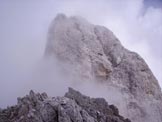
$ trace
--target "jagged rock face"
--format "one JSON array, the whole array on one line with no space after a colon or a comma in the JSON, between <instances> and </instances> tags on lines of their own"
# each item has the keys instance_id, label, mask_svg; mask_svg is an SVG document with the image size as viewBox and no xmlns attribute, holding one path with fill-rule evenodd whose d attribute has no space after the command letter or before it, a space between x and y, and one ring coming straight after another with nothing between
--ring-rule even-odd
<instances>
[{"instance_id":1,"label":"jagged rock face","mask_svg":"<svg viewBox=\"0 0 162 122\"><path fill-rule=\"evenodd\" d=\"M18 102L17 105L8 108L0 111L0 122L131 122L129 119L125 119L125 118L119 115L119 112L117 108L113 105L108 105L108 103L102 98L91 98L83 95L77 91L76 91L71 88L69 88L69 92L65 93L65 97L51 97L53 98L48 97L46 93L40 94L36 94L32 91L30 91L30 94L22 98L18 98Z\"/></svg>"},{"instance_id":2,"label":"jagged rock face","mask_svg":"<svg viewBox=\"0 0 162 122\"><path fill-rule=\"evenodd\" d=\"M53 56L57 58L60 62L68 64L74 67L68 70L81 78L100 82L101 81L107 83L108 86L113 86L120 91L123 95L123 99L122 104L124 103L124 105L117 105L121 111L124 116L130 117L133 122L162 122L162 109L161 105L162 99L161 94L161 90L158 83L156 79L143 59L137 54L126 49L121 45L120 41L116 38L112 32L105 27L91 24L82 18L78 17L67 17L63 14L59 14L54 20L51 24L48 35L48 39L45 54L45 56ZM125 110L121 110L122 108L119 106L125 106ZM124 97L126 94L128 97Z\"/></svg>"}]
</instances>

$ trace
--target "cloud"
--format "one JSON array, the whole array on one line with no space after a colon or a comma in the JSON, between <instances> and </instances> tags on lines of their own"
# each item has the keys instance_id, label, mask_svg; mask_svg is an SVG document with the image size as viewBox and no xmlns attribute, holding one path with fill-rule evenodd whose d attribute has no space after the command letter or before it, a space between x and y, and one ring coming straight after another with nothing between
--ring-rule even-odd
<instances>
[{"instance_id":1,"label":"cloud","mask_svg":"<svg viewBox=\"0 0 162 122\"><path fill-rule=\"evenodd\" d=\"M35 82L30 77L33 72L37 72L33 69L35 69L37 63L39 64L44 52L46 41L46 36L48 29L50 23L57 13L64 13L68 15L78 15L84 17L92 23L106 26L111 30L112 30L126 48L139 53L145 60L157 78L162 87L162 77L161 73L162 65L162 10L159 6L152 5L151 1L145 2L142 0L136 0L132 1L128 0L123 1L119 0L67 0L59 0L61 1L54 0L50 0L42 1L44 0L34 1L30 0L26 1L22 1L18 0L14 1L9 0L3 1L0 1L0 20L1 18L0 27L0 73L0 95L1 101L0 106L4 106L9 105L16 102L16 96L23 96L32 88L38 91L48 91L51 95L54 88L62 87L62 89L55 89L56 92L53 94L63 94L63 91L66 91L66 86L71 85L63 81L66 80L70 77L62 78L57 71L61 69L55 67L56 71L50 71L54 73L54 81L59 81L60 83L53 82L49 79L45 82L37 83L40 79ZM50 86L47 84L53 84ZM87 93L91 93L89 90Z\"/></svg>"}]
</instances>

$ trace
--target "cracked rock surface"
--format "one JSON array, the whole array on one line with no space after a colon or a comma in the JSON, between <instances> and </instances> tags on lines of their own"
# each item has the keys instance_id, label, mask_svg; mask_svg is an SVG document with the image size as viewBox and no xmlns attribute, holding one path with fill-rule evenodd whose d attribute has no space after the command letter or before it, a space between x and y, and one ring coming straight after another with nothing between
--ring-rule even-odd
<instances>
[{"instance_id":1,"label":"cracked rock surface","mask_svg":"<svg viewBox=\"0 0 162 122\"><path fill-rule=\"evenodd\" d=\"M99 82L101 81L107 84L107 86L111 86L118 91L119 94L121 94L122 101L118 101L119 96L114 93L113 98L116 98L112 103L118 107L121 112L121 114L129 118L134 122L162 122L162 96L160 87L156 79L146 63L137 53L130 51L123 47L119 40L110 30L105 27L91 24L84 19L80 17L72 16L74 17L68 17L63 14L58 14L49 27L48 38L45 52L45 56L48 57L48 56L57 58L61 62L73 66L67 71L73 73L73 76L77 76L83 80L81 81L90 80ZM108 96L109 98L112 96Z\"/></svg>"},{"instance_id":2,"label":"cracked rock surface","mask_svg":"<svg viewBox=\"0 0 162 122\"><path fill-rule=\"evenodd\" d=\"M108 105L108 104L105 99L101 98L91 98L83 95L79 92L71 88L68 89L70 90L66 93L64 97L48 97L46 93L41 93L43 94L37 93L37 94L30 90L30 94L22 98L18 98L18 100L17 105L3 109L0 112L0 122L132 122L128 119L125 119L125 118L119 115L119 112L116 106L112 105Z\"/></svg>"}]
</instances>

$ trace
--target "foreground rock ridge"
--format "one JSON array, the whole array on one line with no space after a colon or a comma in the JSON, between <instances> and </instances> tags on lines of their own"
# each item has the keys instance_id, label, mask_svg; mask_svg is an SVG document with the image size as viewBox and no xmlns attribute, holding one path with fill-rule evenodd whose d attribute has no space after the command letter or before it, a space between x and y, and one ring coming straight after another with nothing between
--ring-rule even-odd
<instances>
[{"instance_id":1,"label":"foreground rock ridge","mask_svg":"<svg viewBox=\"0 0 162 122\"><path fill-rule=\"evenodd\" d=\"M110 30L105 27L91 24L84 19L80 17L72 16L74 17L68 17L63 14L58 14L51 24L49 30L48 34L48 38L45 53L45 57L55 57L61 62L65 64L70 66L71 68L67 69L67 72L71 72L76 78L76 76L83 81L102 82L106 83L108 88L108 93L112 89L109 89L110 85L117 91L113 93L113 99L108 100L117 106L121 112L121 114L129 118L134 122L162 122L162 96L160 87L158 82L149 68L143 59L136 53L130 51L123 47L119 40L115 36ZM112 96L108 94L107 98L111 98Z\"/></svg>"},{"instance_id":2,"label":"foreground rock ridge","mask_svg":"<svg viewBox=\"0 0 162 122\"><path fill-rule=\"evenodd\" d=\"M101 98L91 98L83 95L79 92L71 88L68 89L70 90L66 93L64 97L48 97L46 93L41 93L43 94L37 93L37 94L30 90L30 94L22 98L18 98L18 100L17 105L8 108L0 111L0 122L132 122L128 119L125 119L125 118L119 115L119 112L116 106L112 105L108 105L108 104L105 99Z\"/></svg>"}]
</instances>

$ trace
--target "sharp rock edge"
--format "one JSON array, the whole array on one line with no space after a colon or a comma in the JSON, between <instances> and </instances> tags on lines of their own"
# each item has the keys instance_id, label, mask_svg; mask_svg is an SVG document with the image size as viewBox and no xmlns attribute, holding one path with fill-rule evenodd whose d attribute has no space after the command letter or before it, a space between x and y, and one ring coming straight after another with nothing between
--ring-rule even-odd
<instances>
[{"instance_id":1,"label":"sharp rock edge","mask_svg":"<svg viewBox=\"0 0 162 122\"><path fill-rule=\"evenodd\" d=\"M121 93L122 101L119 102L114 100L114 104L118 107L121 112L121 114L129 118L134 122L162 122L162 99L161 90L158 82L149 68L143 59L136 53L128 50L122 46L120 42L110 30L105 27L97 25L94 25L88 22L83 18L74 16L72 17L68 17L63 14L58 14L51 24L49 30L48 35L48 39L45 52L45 57L55 57L61 62L74 67L67 70L75 76L82 78L82 80L90 80L99 82L103 82L107 84L107 86L111 86L118 90ZM120 96L114 95L112 96L117 98Z\"/></svg>"},{"instance_id":2,"label":"sharp rock edge","mask_svg":"<svg viewBox=\"0 0 162 122\"><path fill-rule=\"evenodd\" d=\"M91 98L83 95L79 92L71 88L69 88L69 90L65 95L64 97L51 97L53 98L48 97L46 93L41 93L43 94L37 93L37 94L30 90L30 94L22 98L18 98L18 102L17 105L8 108L0 111L0 122L132 122L128 119L126 119L120 115L118 110L116 106L112 105L108 105L108 103L102 98Z\"/></svg>"}]
</instances>

